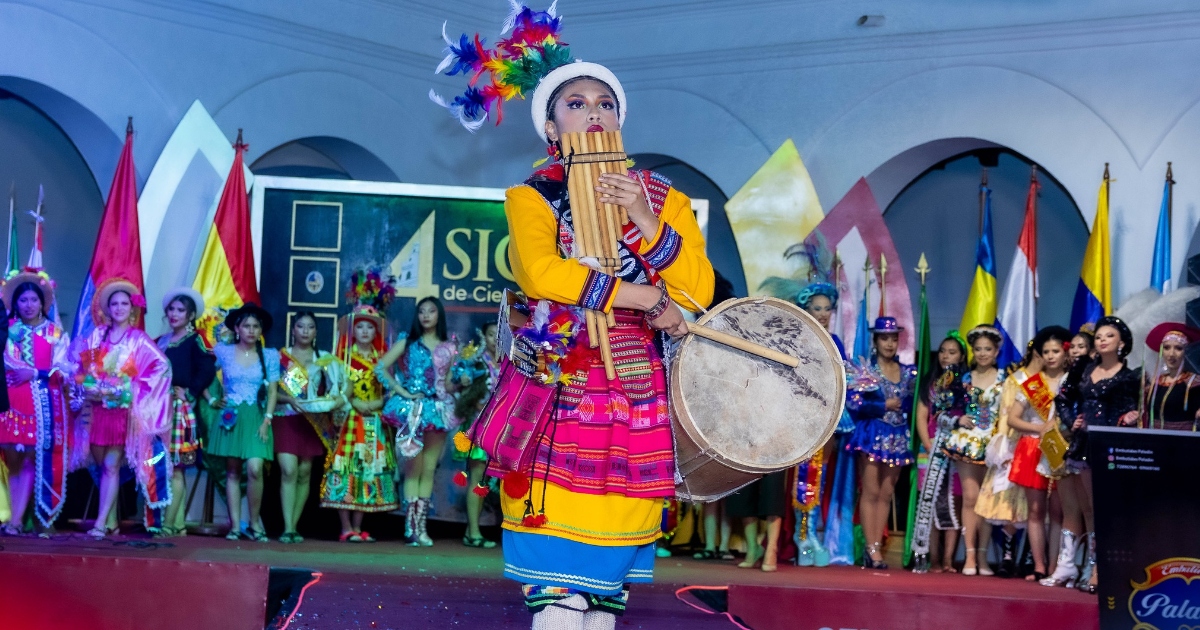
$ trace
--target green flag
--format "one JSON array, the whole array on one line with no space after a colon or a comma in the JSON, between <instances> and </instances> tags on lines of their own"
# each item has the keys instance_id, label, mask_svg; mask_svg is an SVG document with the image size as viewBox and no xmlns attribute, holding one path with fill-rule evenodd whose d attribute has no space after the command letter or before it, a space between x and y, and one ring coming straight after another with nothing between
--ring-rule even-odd
<instances>
[{"instance_id":1,"label":"green flag","mask_svg":"<svg viewBox=\"0 0 1200 630\"><path fill-rule=\"evenodd\" d=\"M922 284L920 296L920 317L917 336L916 361L918 388L923 384L923 380L931 368L931 361L928 305L925 286ZM903 558L903 564L908 566L912 556L911 546L918 498L920 494L918 483L918 469L915 463L910 470L910 481ZM917 409L920 399L920 390L914 395L913 407L910 414L911 449L915 455L920 445L919 435L916 429Z\"/></svg>"}]
</instances>

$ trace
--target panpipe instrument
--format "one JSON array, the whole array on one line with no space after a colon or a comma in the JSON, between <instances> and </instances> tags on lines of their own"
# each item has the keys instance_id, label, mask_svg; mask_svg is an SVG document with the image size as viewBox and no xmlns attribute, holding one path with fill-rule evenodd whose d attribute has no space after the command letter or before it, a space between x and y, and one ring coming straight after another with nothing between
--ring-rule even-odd
<instances>
[{"instance_id":1,"label":"panpipe instrument","mask_svg":"<svg viewBox=\"0 0 1200 630\"><path fill-rule=\"evenodd\" d=\"M626 158L620 132L583 132L562 134L560 141L565 168L575 241L575 257L594 259L601 272L616 277L621 266L618 244L624 225L628 219L625 209L619 206L599 202L599 194L596 190L600 175L610 173L624 176L628 174ZM607 378L611 380L616 377L608 335L608 327L615 324L612 315L588 309L586 318L590 347L599 347Z\"/></svg>"}]
</instances>

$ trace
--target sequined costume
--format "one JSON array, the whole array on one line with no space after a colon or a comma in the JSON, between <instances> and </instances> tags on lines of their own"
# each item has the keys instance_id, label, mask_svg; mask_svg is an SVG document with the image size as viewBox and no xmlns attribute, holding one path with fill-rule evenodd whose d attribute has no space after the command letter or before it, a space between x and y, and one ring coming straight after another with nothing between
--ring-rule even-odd
<instances>
[{"instance_id":1,"label":"sequined costume","mask_svg":"<svg viewBox=\"0 0 1200 630\"><path fill-rule=\"evenodd\" d=\"M1059 417L1065 433L1070 430L1075 418L1082 417L1086 424L1082 430L1070 432L1070 444L1066 457L1066 468L1068 473L1075 473L1087 467L1087 426L1116 426L1123 415L1138 409L1141 388L1138 374L1124 365L1111 377L1094 381L1092 375L1098 364L1093 361L1084 368L1076 386L1075 380L1068 380L1057 398Z\"/></svg>"},{"instance_id":2,"label":"sequined costume","mask_svg":"<svg viewBox=\"0 0 1200 630\"><path fill-rule=\"evenodd\" d=\"M28 326L17 317L9 323L4 359L8 375L12 378L14 370L34 370L35 377L27 381L8 384L9 411L0 414L0 445L14 446L17 450L35 449L35 488L33 493L34 513L39 521L46 526L53 522L61 511L65 499L68 458L77 456L70 451L79 449L72 443L66 390L75 371L69 352L70 336L54 322L45 320L35 326Z\"/></svg>"},{"instance_id":3,"label":"sequined costume","mask_svg":"<svg viewBox=\"0 0 1200 630\"><path fill-rule=\"evenodd\" d=\"M870 461L885 463L890 466L905 466L913 463L914 457L911 448L911 432L908 418L912 405L916 375L915 366L900 363L900 382L893 382L883 375L874 358L867 361L857 360L848 363L847 377L848 383L847 406L856 425L846 449L865 454ZM899 410L887 410L886 401L891 398L900 399Z\"/></svg>"},{"instance_id":4,"label":"sequined costume","mask_svg":"<svg viewBox=\"0 0 1200 630\"><path fill-rule=\"evenodd\" d=\"M967 409L969 397L964 385L968 380L960 376L955 368L946 370L937 381L930 384L929 400L932 450L924 476L920 480L920 488L911 547L914 554L927 555L932 531L956 530L960 527L952 490L953 468L945 451L945 446L954 428Z\"/></svg>"},{"instance_id":5,"label":"sequined costume","mask_svg":"<svg viewBox=\"0 0 1200 630\"><path fill-rule=\"evenodd\" d=\"M431 350L421 339L402 339L397 342L406 341L406 345L396 365L397 383L411 394L421 396L417 399L412 399L399 394L390 394L382 414L387 421L398 428L398 442L405 451L403 456L415 456L422 449L424 433L428 431L446 432L455 430L461 421L453 414L454 396L446 390L446 377L457 354L456 344L452 341L442 341Z\"/></svg>"},{"instance_id":6,"label":"sequined costume","mask_svg":"<svg viewBox=\"0 0 1200 630\"><path fill-rule=\"evenodd\" d=\"M253 361L243 364L236 360L237 346L230 344L218 344L213 351L221 371L221 381L224 392L225 408L213 410L207 432L206 451L208 455L244 459L260 458L266 460L274 460L273 431L268 430L267 440L263 441L258 434L265 412L259 401L259 393L264 383L278 380L280 373L280 356L278 350L269 348L262 349L262 362L255 356Z\"/></svg>"},{"instance_id":7,"label":"sequined costume","mask_svg":"<svg viewBox=\"0 0 1200 630\"><path fill-rule=\"evenodd\" d=\"M1011 523L1018 527L1024 527L1028 517L1028 504L1023 488L1010 481L1009 474L1019 433L1008 426L1007 413L1016 400L1021 384L1029 376L1022 368L1005 378L1002 390L999 415L995 424L995 432L989 442L985 462L987 467L975 505L975 513L994 525Z\"/></svg>"},{"instance_id":8,"label":"sequined costume","mask_svg":"<svg viewBox=\"0 0 1200 630\"><path fill-rule=\"evenodd\" d=\"M383 422L378 412L366 414L352 408L341 429L336 445L327 457L325 474L321 486L321 507L370 512L388 512L398 508L395 479L396 461L392 447L392 432ZM353 401L376 402L383 398L383 387L374 370L381 354L377 349L365 355L356 346L352 346L346 368L348 398Z\"/></svg>"},{"instance_id":9,"label":"sequined costume","mask_svg":"<svg viewBox=\"0 0 1200 630\"><path fill-rule=\"evenodd\" d=\"M948 436L943 447L947 455L956 460L981 465L985 463L987 447L994 432L999 414L1005 377L1003 373L998 373L995 382L989 387L982 389L973 385L971 373L967 372L962 377L963 386L968 396L965 415L971 418L972 427L954 427Z\"/></svg>"}]
</instances>

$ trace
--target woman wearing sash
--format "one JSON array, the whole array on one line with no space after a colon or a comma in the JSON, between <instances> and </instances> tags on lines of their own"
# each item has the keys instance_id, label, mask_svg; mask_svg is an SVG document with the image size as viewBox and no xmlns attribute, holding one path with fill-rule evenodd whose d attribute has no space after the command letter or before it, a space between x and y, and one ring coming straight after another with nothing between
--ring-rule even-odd
<instances>
[{"instance_id":1,"label":"woman wearing sash","mask_svg":"<svg viewBox=\"0 0 1200 630\"><path fill-rule=\"evenodd\" d=\"M1042 457L1040 445L1041 436L1053 428L1054 400L1065 376L1066 349L1071 339L1070 331L1060 326L1049 326L1039 331L1033 341L1034 350L1040 358L1042 369L1022 382L1014 404L1009 408L1008 417L1009 426L1020 433L1009 472L1010 481L1024 488L1028 507L1027 534L1035 565L1034 573L1025 579L1032 581L1046 578L1046 537L1045 526L1048 479L1037 470Z\"/></svg>"},{"instance_id":2,"label":"woman wearing sash","mask_svg":"<svg viewBox=\"0 0 1200 630\"><path fill-rule=\"evenodd\" d=\"M967 397L960 378L966 370L966 344L957 330L952 330L939 346L936 364L926 378L918 399L916 427L923 448L917 459L919 469L918 480L919 497L911 547L915 555L913 573L942 572L954 573L953 559L957 546L959 523L959 515L954 502L954 487L956 483L953 467L943 448L951 431L964 411ZM938 533L942 534L942 553L940 567L931 566L930 555Z\"/></svg>"},{"instance_id":3,"label":"woman wearing sash","mask_svg":"<svg viewBox=\"0 0 1200 630\"><path fill-rule=\"evenodd\" d=\"M1132 332L1121 318L1106 316L1095 323L1095 359L1083 370L1077 391L1066 390L1059 399L1063 423L1070 426L1070 445L1066 457L1066 473L1058 483L1063 503L1064 519L1059 564L1055 575L1042 583L1047 586L1068 585L1080 574L1077 584L1079 590L1094 593L1097 584L1091 474L1087 460L1087 430L1089 426L1136 426L1139 418L1139 398L1141 391L1138 375L1126 365L1125 359L1133 348ZM1087 558L1082 576L1074 564L1075 546L1080 543L1080 533L1087 531ZM1082 523L1071 516L1082 513Z\"/></svg>"},{"instance_id":4,"label":"woman wearing sash","mask_svg":"<svg viewBox=\"0 0 1200 630\"><path fill-rule=\"evenodd\" d=\"M1184 358L1188 346L1200 339L1200 331L1180 323L1167 322L1153 328L1146 339L1147 346L1158 354L1156 369L1148 374L1145 383L1145 407L1141 424L1144 428L1195 432L1200 418L1200 391L1193 392L1200 384L1200 377L1186 369Z\"/></svg>"},{"instance_id":5,"label":"woman wearing sash","mask_svg":"<svg viewBox=\"0 0 1200 630\"><path fill-rule=\"evenodd\" d=\"M899 333L902 329L893 317L879 317L870 331L873 338L873 355L869 362L855 362L848 374L847 407L857 424L846 449L858 452L861 484L859 511L867 547L863 557L863 567L886 570L887 565L883 560L882 543L895 486L902 468L914 463L908 417L915 391L916 370L914 366L900 363L898 359Z\"/></svg>"},{"instance_id":6,"label":"woman wearing sash","mask_svg":"<svg viewBox=\"0 0 1200 630\"><path fill-rule=\"evenodd\" d=\"M365 513L390 512L398 508L395 479L396 463L392 443L392 431L383 422L381 415L384 405L384 387L378 376L378 364L386 349L386 323L381 311L366 302L386 303L360 295L358 305L340 320L337 353L342 358L346 373L346 395L352 408L341 426L336 444L326 460L326 467L321 489L321 507L338 509L342 529L339 540L352 543L375 542L375 538L361 527Z\"/></svg>"},{"instance_id":7,"label":"woman wearing sash","mask_svg":"<svg viewBox=\"0 0 1200 630\"><path fill-rule=\"evenodd\" d=\"M50 528L61 512L65 500L68 457L78 456L68 452L66 439L69 434L67 390L74 371L69 352L70 336L47 315L54 305L55 283L44 271L23 271L11 274L3 284L3 297L12 317L7 328L7 343L4 353L10 409L0 414L0 449L9 473L12 516L2 530L7 536L23 533L25 515L32 502L36 520L44 528Z\"/></svg>"},{"instance_id":8,"label":"woman wearing sash","mask_svg":"<svg viewBox=\"0 0 1200 630\"><path fill-rule=\"evenodd\" d=\"M186 510L181 509L186 502L185 468L196 465L201 449L200 433L197 426L196 403L211 384L216 374L215 359L192 324L199 313L203 313L205 308L202 296L191 287L180 287L167 292L163 299L164 314L171 331L159 337L155 342L171 364L172 408L173 423L169 448L174 468L171 480L172 503L163 514L160 537L186 536Z\"/></svg>"},{"instance_id":9,"label":"woman wearing sash","mask_svg":"<svg viewBox=\"0 0 1200 630\"><path fill-rule=\"evenodd\" d=\"M971 371L963 375L962 379L967 398L965 413L957 419L957 425L950 433L944 447L946 454L955 460L963 492L963 533L966 555L962 574L968 576L977 574L987 576L994 574L987 563L987 547L984 543L991 538L991 525L976 515L975 508L981 484L986 472L985 465L987 447L995 430L996 421L1000 414L1004 375L997 367L996 362L1003 339L999 330L991 326L978 326L967 333L967 339L972 348L974 360Z\"/></svg>"},{"instance_id":10,"label":"woman wearing sash","mask_svg":"<svg viewBox=\"0 0 1200 630\"><path fill-rule=\"evenodd\" d=\"M334 414L344 414L346 402L342 394L344 376L340 363L334 354L321 352L315 345L317 323L315 313L302 311L293 315L291 335L292 345L280 351L280 375L277 407L273 423L275 456L280 470L280 492L284 529L278 540L287 544L303 542L304 538L297 533L296 527L308 498L314 460L324 457L338 436L331 419Z\"/></svg>"},{"instance_id":11,"label":"woman wearing sash","mask_svg":"<svg viewBox=\"0 0 1200 630\"><path fill-rule=\"evenodd\" d=\"M514 386L503 375L553 384L556 391L544 412L556 429L540 438L532 470L505 474L502 484L504 575L521 583L534 628L612 628L626 605L629 583L651 581L657 540L661 534L663 499L674 496L674 462L665 374L654 330L681 337L688 328L676 301L696 310L710 302L714 275L688 198L671 187L666 177L646 171L600 176L598 202L624 207L628 217L617 245L621 266L616 276L605 274L577 258L565 167L557 162L507 191L505 207L511 236L509 254L513 275L530 300L531 320L516 333L515 348L539 360L503 368L499 390ZM510 93L530 94L535 130L553 157L561 156L561 134L620 130L629 107L622 86L610 70L593 63L570 62L570 52L558 38L559 17L522 7L510 18L511 32L498 43L500 64L522 69L521 73L492 74L492 81L519 81L507 87ZM590 347L583 308L613 314L609 335L617 378L607 379L599 350ZM456 110L468 125L481 125L486 112L499 115L497 99L491 109ZM451 42L451 53L442 65L453 75L464 62L463 51ZM552 356L544 351L543 341L556 349ZM471 89L455 103L474 97Z\"/></svg>"},{"instance_id":12,"label":"woman wearing sash","mask_svg":"<svg viewBox=\"0 0 1200 630\"><path fill-rule=\"evenodd\" d=\"M135 284L120 278L111 278L99 286L91 309L95 327L89 336L79 340L79 372L76 377L91 411L91 421L80 439L88 445L93 462L101 468L97 517L89 536L100 539L116 532L116 502L120 479L120 467L123 460L132 467L145 500L147 529L154 533L160 531L159 510L171 504L170 487L173 466L168 452L173 424L170 363L155 342L136 326L147 304Z\"/></svg>"}]
</instances>

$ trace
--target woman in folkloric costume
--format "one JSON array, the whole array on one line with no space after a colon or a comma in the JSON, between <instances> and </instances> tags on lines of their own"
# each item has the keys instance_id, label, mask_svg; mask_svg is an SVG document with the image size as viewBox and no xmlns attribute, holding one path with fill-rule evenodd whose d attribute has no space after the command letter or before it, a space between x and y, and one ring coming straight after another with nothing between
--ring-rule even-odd
<instances>
[{"instance_id":1,"label":"woman in folkloric costume","mask_svg":"<svg viewBox=\"0 0 1200 630\"><path fill-rule=\"evenodd\" d=\"M398 508L395 479L396 461L393 451L393 432L383 421L381 414L384 406L384 386L378 376L378 363L386 351L386 321L382 310L394 295L394 288L375 273L376 282L358 282L359 278L366 278L367 272L359 271L352 276L350 296L355 308L340 320L337 352L346 370L346 395L351 408L340 428L337 441L326 461L325 473L321 488L321 507L338 509L342 528L339 540L353 543L374 542L375 538L361 527L365 513L390 512Z\"/></svg>"},{"instance_id":2,"label":"woman in folkloric costume","mask_svg":"<svg viewBox=\"0 0 1200 630\"><path fill-rule=\"evenodd\" d=\"M468 489L465 497L467 520L467 528L462 541L465 546L488 549L496 547L497 542L484 538L479 528L479 522L484 500L490 492L490 487L484 480L487 464L487 455L482 449L472 444L468 435L471 426L482 409L488 394L495 385L499 376L499 364L497 358L497 322L489 321L480 330L481 337L464 347L451 368L450 383L458 392L454 408L454 414L461 424L459 432L454 436L455 460L466 461L467 470L456 474L455 483Z\"/></svg>"},{"instance_id":3,"label":"woman in folkloric costume","mask_svg":"<svg viewBox=\"0 0 1200 630\"><path fill-rule=\"evenodd\" d=\"M846 449L858 452L862 473L862 487L859 504L859 511L867 547L863 557L863 565L868 568L887 569L887 564L883 560L882 543L895 485L902 468L914 462L908 416L915 391L916 367L898 361L899 333L903 330L893 317L879 317L870 331L873 339L873 355L868 362L854 361L848 380L847 406L856 424Z\"/></svg>"},{"instance_id":4,"label":"woman in folkloric costume","mask_svg":"<svg viewBox=\"0 0 1200 630\"><path fill-rule=\"evenodd\" d=\"M48 529L61 512L66 493L66 475L68 468L69 415L67 390L75 368L70 359L70 336L50 317L55 297L55 282L43 271L24 271L11 274L3 284L3 298L13 319L7 325L7 344L4 351L9 409L0 415L0 449L9 472L12 517L4 527L5 535L21 534L27 509L32 501L37 522Z\"/></svg>"},{"instance_id":5,"label":"woman in folkloric costume","mask_svg":"<svg viewBox=\"0 0 1200 630\"><path fill-rule=\"evenodd\" d=\"M195 409L197 402L216 376L215 358L194 326L194 321L205 306L201 294L190 287L178 287L166 293L163 298L164 315L171 330L155 341L169 361L172 369L172 410L173 422L169 449L174 467L171 483L172 502L162 517L160 536L165 537L185 535L186 510L181 509L186 500L184 469L197 463L201 445Z\"/></svg>"},{"instance_id":6,"label":"woman in folkloric costume","mask_svg":"<svg viewBox=\"0 0 1200 630\"><path fill-rule=\"evenodd\" d=\"M1096 573L1096 546L1093 511L1091 470L1087 461L1087 430L1089 426L1136 426L1139 418L1139 400L1141 393L1138 375L1126 365L1125 359L1133 348L1132 334L1125 322L1118 317L1106 316L1096 321L1094 342L1095 358L1083 371L1077 386L1070 380L1058 399L1059 417L1070 434L1070 446L1067 453L1064 474L1057 485L1061 492L1064 516L1059 561L1055 574L1042 581L1045 586L1068 585L1074 580L1080 590L1094 593L1098 580ZM1087 552L1084 570L1081 575L1074 564L1075 546L1082 543L1081 535L1087 531ZM1072 516L1077 513L1082 516L1082 523Z\"/></svg>"},{"instance_id":7,"label":"woman in folkloric costume","mask_svg":"<svg viewBox=\"0 0 1200 630\"><path fill-rule=\"evenodd\" d=\"M967 333L967 340L973 351L972 369L962 376L962 383L968 397L965 413L957 418L957 426L949 434L943 448L948 456L955 460L963 492L963 537L966 548L963 575L994 575L987 561L987 543L991 535L991 526L987 521L978 518L975 508L982 481L986 473L986 450L1001 410L1004 375L996 363L1004 339L999 330L991 326L977 326Z\"/></svg>"},{"instance_id":8,"label":"woman in folkloric costume","mask_svg":"<svg viewBox=\"0 0 1200 630\"><path fill-rule=\"evenodd\" d=\"M448 338L444 307L436 297L427 297L418 301L415 315L407 335L398 339L378 363L377 374L390 393L383 412L384 419L398 427L397 456L408 458L402 487L405 506L405 540L411 546L432 546L433 542L426 530L427 517L431 504L436 468L443 452L447 433L457 430L459 419L453 414L454 398L447 388L451 367L457 354L457 344ZM396 377L390 370L396 365Z\"/></svg>"},{"instance_id":9,"label":"woman in folkloric costume","mask_svg":"<svg viewBox=\"0 0 1200 630\"><path fill-rule=\"evenodd\" d=\"M261 517L264 462L273 461L273 437L272 422L277 402L277 383L280 377L280 356L278 350L265 347L263 338L273 325L273 317L257 304L249 303L228 312L224 326L235 335L234 343L220 343L213 348L221 372L222 398L207 400L215 412L209 419L206 447L207 455L224 458L226 466L226 494L231 524L226 540L268 541ZM246 492L249 511L246 530L242 532L240 515L242 468L246 471Z\"/></svg>"},{"instance_id":10,"label":"woman in folkloric costume","mask_svg":"<svg viewBox=\"0 0 1200 630\"><path fill-rule=\"evenodd\" d=\"M914 556L914 573L939 572L954 572L953 557L957 547L959 513L954 501L956 480L944 447L951 431L965 411L967 394L962 385L962 376L966 371L966 344L957 330L952 330L939 346L937 362L928 375L923 377L917 408L916 428L923 449L918 456L918 502L911 545ZM933 567L930 556L938 533L943 533L941 566Z\"/></svg>"},{"instance_id":11,"label":"woman in folkloric costume","mask_svg":"<svg viewBox=\"0 0 1200 630\"><path fill-rule=\"evenodd\" d=\"M146 305L144 297L134 284L120 278L104 281L97 289L92 314L96 327L86 339L80 339L77 382L81 386L91 410L91 419L83 439L89 443L91 457L101 469L98 515L90 535L99 539L116 532L116 504L121 462L125 459L134 470L146 502L147 529L155 534L161 527L156 510L168 507L171 502L170 487L173 465L169 454L170 436L173 424L170 362L150 337L137 327Z\"/></svg>"},{"instance_id":12,"label":"woman in folkloric costume","mask_svg":"<svg viewBox=\"0 0 1200 630\"><path fill-rule=\"evenodd\" d=\"M1000 565L996 572L997 576L1006 578L1016 576L1017 528L1024 528L1028 515L1028 506L1024 489L1009 480L1009 473L1019 433L1009 427L1008 412L1016 400L1022 384L1032 375L1041 371L1041 354L1034 352L1032 339L1028 344L1024 357L1004 381L1001 396L999 417L987 449L985 464L987 469L983 478L975 505L975 513L990 524L1003 527L1003 540Z\"/></svg>"},{"instance_id":13,"label":"woman in folkloric costume","mask_svg":"<svg viewBox=\"0 0 1200 630\"><path fill-rule=\"evenodd\" d=\"M505 362L498 390L513 388L522 378L554 383L557 393L543 415L554 418L555 432L539 439L532 469L506 473L502 482L505 576L520 582L535 628L612 628L627 602L629 583L651 581L656 541L661 535L663 499L674 496L674 465L665 371L654 341L655 329L682 337L687 327L677 303L708 305L713 289L713 273L689 200L660 175L644 171L600 176L597 201L623 207L629 219L617 244L622 264L617 276L607 275L570 256L575 251L565 167L557 162L507 192L505 207L509 225L511 270L530 302L533 317L515 333L514 350L533 360ZM558 39L559 18L553 13L520 8L509 22L514 30L492 51L484 51L491 76L448 105L467 125L478 126L488 114L498 117L502 96L530 94L536 133L548 144L552 158L561 155L560 138L563 133L619 130L628 110L624 90L610 70L596 64L570 61L570 51ZM616 323L608 329L618 378L608 380L599 354L585 338L584 308L612 313ZM485 69L478 50L464 35L440 68L471 73Z\"/></svg>"},{"instance_id":14,"label":"woman in folkloric costume","mask_svg":"<svg viewBox=\"0 0 1200 630\"><path fill-rule=\"evenodd\" d=\"M1155 370L1148 373L1144 381L1144 411L1140 426L1145 428L1195 432L1200 418L1200 390L1193 397L1192 390L1200 386L1200 377L1188 370L1184 358L1188 346L1200 339L1200 331L1181 323L1167 322L1153 328L1146 339L1147 346L1158 354Z\"/></svg>"},{"instance_id":15,"label":"woman in folkloric costume","mask_svg":"<svg viewBox=\"0 0 1200 630\"><path fill-rule=\"evenodd\" d=\"M1066 376L1067 348L1071 339L1069 331L1060 326L1048 326L1038 331L1033 341L1033 349L1039 358L1041 369L1022 381L1014 402L1007 411L1009 426L1020 435L1015 447L1009 470L1009 481L1024 488L1028 508L1027 535L1035 566L1034 573L1027 580L1040 580L1046 577L1046 539L1045 524L1049 483L1048 477L1037 470L1043 456L1040 445L1042 435L1050 430L1055 404L1054 398L1058 393Z\"/></svg>"},{"instance_id":16,"label":"woman in folkloric costume","mask_svg":"<svg viewBox=\"0 0 1200 630\"><path fill-rule=\"evenodd\" d=\"M278 540L287 544L304 542L296 528L309 494L310 482L314 460L325 457L338 438L333 416L346 414L346 401L342 394L344 386L344 371L336 355L329 352L322 353L316 345L317 320L315 313L304 311L293 314L290 347L280 350L281 374L276 413L273 422L275 457L280 469L280 492L284 529Z\"/></svg>"}]
</instances>

